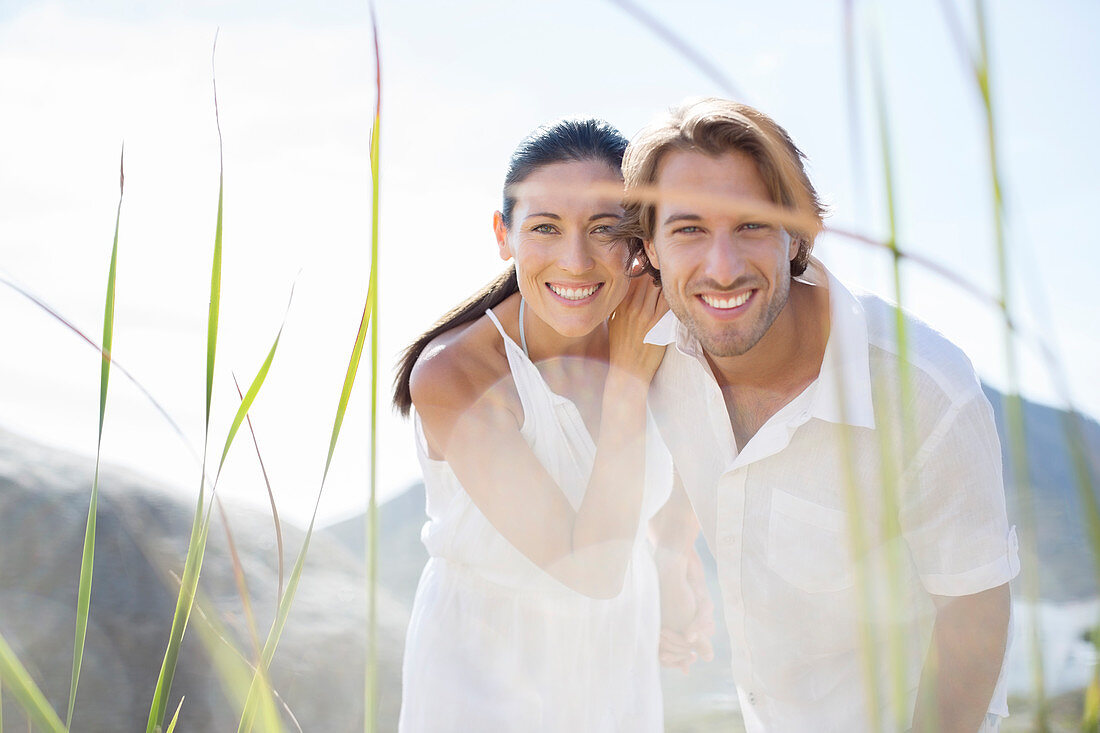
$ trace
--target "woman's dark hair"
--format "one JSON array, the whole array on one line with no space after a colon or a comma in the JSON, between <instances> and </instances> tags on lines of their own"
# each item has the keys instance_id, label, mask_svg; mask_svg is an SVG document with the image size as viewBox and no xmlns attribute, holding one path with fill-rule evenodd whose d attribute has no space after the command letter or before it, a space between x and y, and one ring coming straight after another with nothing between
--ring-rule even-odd
<instances>
[{"instance_id":1,"label":"woman's dark hair","mask_svg":"<svg viewBox=\"0 0 1100 733\"><path fill-rule=\"evenodd\" d=\"M619 171L628 141L613 127L603 120L568 118L541 126L522 140L512 154L505 179L501 214L505 227L510 227L516 199L510 191L540 167L556 163L593 160L602 162ZM433 340L447 331L474 321L519 290L514 263L502 274L445 315L433 326L406 348L399 360L395 382L393 403L400 415L407 416L412 406L410 380L413 367L426 346Z\"/></svg>"}]
</instances>

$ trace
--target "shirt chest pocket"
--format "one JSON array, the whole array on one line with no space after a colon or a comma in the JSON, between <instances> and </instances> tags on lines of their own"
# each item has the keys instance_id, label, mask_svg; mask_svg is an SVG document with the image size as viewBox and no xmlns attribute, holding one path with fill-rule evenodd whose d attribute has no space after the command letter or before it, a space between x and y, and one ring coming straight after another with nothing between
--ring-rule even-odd
<instances>
[{"instance_id":1,"label":"shirt chest pocket","mask_svg":"<svg viewBox=\"0 0 1100 733\"><path fill-rule=\"evenodd\" d=\"M780 490L773 490L769 519L767 549L767 562L771 570L788 583L806 592L817 593L841 591L854 585L855 573L846 512L817 504Z\"/></svg>"}]
</instances>

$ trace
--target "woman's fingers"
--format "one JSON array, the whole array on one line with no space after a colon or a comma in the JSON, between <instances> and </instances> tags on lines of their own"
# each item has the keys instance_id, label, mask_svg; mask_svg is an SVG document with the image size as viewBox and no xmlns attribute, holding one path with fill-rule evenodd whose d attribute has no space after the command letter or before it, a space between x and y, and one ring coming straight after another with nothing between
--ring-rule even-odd
<instances>
[{"instance_id":1,"label":"woman's fingers","mask_svg":"<svg viewBox=\"0 0 1100 733\"><path fill-rule=\"evenodd\" d=\"M698 659L698 654L684 635L678 632L663 628L660 635L660 641L658 651L658 660L663 667L678 668L687 673L690 665Z\"/></svg>"}]
</instances>

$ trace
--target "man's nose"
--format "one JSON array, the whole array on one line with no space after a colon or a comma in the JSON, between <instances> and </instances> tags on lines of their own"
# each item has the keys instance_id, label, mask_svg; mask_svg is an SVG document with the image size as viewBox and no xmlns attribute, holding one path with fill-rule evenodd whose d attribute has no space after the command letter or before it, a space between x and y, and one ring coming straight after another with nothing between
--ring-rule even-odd
<instances>
[{"instance_id":1,"label":"man's nose","mask_svg":"<svg viewBox=\"0 0 1100 733\"><path fill-rule=\"evenodd\" d=\"M705 267L707 276L721 285L730 285L745 272L745 261L740 247L735 237L728 233L719 233L711 242L706 255Z\"/></svg>"}]
</instances>

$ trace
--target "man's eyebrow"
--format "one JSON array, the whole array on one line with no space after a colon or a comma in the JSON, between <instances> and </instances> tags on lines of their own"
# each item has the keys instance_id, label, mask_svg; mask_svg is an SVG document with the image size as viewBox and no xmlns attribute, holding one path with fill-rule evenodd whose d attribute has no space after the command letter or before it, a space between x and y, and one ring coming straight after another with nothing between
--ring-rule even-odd
<instances>
[{"instance_id":1,"label":"man's eyebrow","mask_svg":"<svg viewBox=\"0 0 1100 733\"><path fill-rule=\"evenodd\" d=\"M684 213L673 213L664 220L663 225L667 225L675 222L684 221L701 221L702 217L696 214Z\"/></svg>"}]
</instances>

